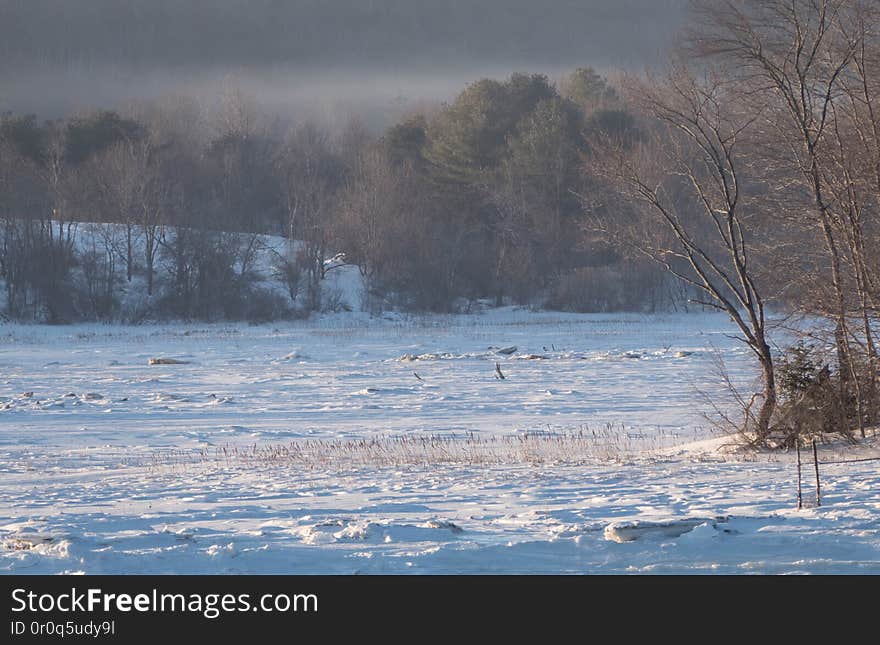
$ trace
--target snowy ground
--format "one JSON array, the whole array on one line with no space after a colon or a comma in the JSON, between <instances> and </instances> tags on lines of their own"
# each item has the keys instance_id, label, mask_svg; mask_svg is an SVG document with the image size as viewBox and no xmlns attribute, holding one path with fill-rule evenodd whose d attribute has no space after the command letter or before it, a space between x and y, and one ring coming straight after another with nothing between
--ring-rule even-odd
<instances>
[{"instance_id":1,"label":"snowy ground","mask_svg":"<svg viewBox=\"0 0 880 645\"><path fill-rule=\"evenodd\" d=\"M374 319L351 313L291 324L115 327L0 325L0 570L9 573L356 573L880 572L878 461L825 466L823 507L796 511L793 455L736 455L720 449L725 443L700 415L709 410L701 391L720 401L724 390L712 366L720 353L734 382L747 385L753 375L750 360L722 316L568 315L505 310L475 316ZM394 454L375 466L344 459L349 441L389 436L417 438L471 434L480 442L546 432L583 438L533 455L502 449L492 461L476 455L454 463L423 463L413 454ZM315 459L254 458L306 440L318 447ZM823 460L880 455L880 446L870 442L855 449L823 448ZM173 358L185 364L147 366L150 358ZM496 354L497 348L514 347L513 355ZM494 378L496 360L507 379Z\"/></svg>"}]
</instances>

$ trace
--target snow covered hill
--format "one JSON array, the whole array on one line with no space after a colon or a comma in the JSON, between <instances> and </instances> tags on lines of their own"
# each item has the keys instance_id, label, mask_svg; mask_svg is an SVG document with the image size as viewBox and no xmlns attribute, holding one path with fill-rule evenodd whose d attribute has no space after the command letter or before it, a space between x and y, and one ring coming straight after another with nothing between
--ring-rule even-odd
<instances>
[{"instance_id":1,"label":"snow covered hill","mask_svg":"<svg viewBox=\"0 0 880 645\"><path fill-rule=\"evenodd\" d=\"M168 226L155 231L151 293L146 249L150 243L143 227L118 224L52 222L57 239L69 239L70 256L47 284L44 278L28 280L26 271L17 271L20 317L40 322L47 319L47 300L56 300L62 303L59 323L94 319L118 322L144 322L179 318L169 300L203 295L207 289L217 290L216 300L270 300L278 306L264 306L253 312L242 311L230 316L218 312L207 319L244 319L259 320L296 317L312 311L363 311L365 304L365 284L358 267L346 263L344 254L332 255L323 260L323 269L319 278L317 302L304 302L305 280L301 257L302 243L278 236L227 232L187 231L197 242L178 243L178 229ZM0 314L9 310L8 280L0 273ZM211 236L211 242L199 250L198 239ZM193 294L178 293L182 288L192 288ZM131 276L127 269L131 255ZM30 248L27 253L32 255L38 252Z\"/></svg>"}]
</instances>

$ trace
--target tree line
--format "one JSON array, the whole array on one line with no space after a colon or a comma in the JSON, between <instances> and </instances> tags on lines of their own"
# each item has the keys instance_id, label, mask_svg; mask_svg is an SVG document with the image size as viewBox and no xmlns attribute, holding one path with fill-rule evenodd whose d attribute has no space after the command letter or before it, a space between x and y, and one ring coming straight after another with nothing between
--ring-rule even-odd
<instances>
[{"instance_id":1,"label":"tree line","mask_svg":"<svg viewBox=\"0 0 880 645\"><path fill-rule=\"evenodd\" d=\"M424 311L456 311L478 300L593 311L654 309L683 301L681 289L640 260L625 260L619 250L585 229L580 197L595 179L583 172L582 161L598 131L630 127L631 117L615 89L590 69L579 69L556 85L541 75L516 74L503 81L485 79L469 85L451 104L414 114L376 136L355 122L335 133L308 123L290 126L259 112L242 92L230 89L209 109L186 99L167 100L121 112L103 111L42 123L33 116L7 114L0 121L0 275L4 283L7 317L58 322L88 319L117 319L131 281L144 281L148 301L139 316L211 319L268 318L320 310L327 260L340 252L362 272L372 308L391 306ZM254 258L263 235L283 236L297 245L272 276L259 276ZM113 224L86 250L76 233L84 222ZM260 278L274 277L286 284L286 300L259 288Z\"/></svg>"}]
</instances>

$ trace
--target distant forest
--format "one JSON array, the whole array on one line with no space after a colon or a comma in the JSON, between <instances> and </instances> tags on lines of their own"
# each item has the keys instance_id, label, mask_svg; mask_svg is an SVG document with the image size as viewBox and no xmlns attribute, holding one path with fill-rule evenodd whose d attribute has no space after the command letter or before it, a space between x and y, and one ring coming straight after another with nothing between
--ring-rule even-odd
<instances>
[{"instance_id":1,"label":"distant forest","mask_svg":"<svg viewBox=\"0 0 880 645\"><path fill-rule=\"evenodd\" d=\"M320 290L327 260L339 252L359 268L376 303L423 311L455 311L478 299L582 311L653 310L684 301L681 285L588 229L584 217L583 196L595 191L596 179L583 169L591 140L601 133L635 128L634 118L614 88L590 69L579 69L557 87L544 76L516 74L503 81L485 79L467 86L452 103L429 113L414 113L376 137L354 121L340 132L330 132L308 123L285 128L253 107L245 94L230 89L211 113L182 98L143 106L132 112L101 111L44 123L32 116L7 114L0 121L0 266L7 316L57 321L118 318L121 287L140 274L165 297L155 304L155 316L213 319L229 316L230 283L246 282L229 238L253 233L282 236L302 244L282 276L290 286L288 307L307 312L323 308ZM123 226L126 240L109 239L87 258L81 257L73 223L106 222ZM87 265L101 286L72 278ZM103 293L100 299L77 296L77 288Z\"/></svg>"}]
</instances>

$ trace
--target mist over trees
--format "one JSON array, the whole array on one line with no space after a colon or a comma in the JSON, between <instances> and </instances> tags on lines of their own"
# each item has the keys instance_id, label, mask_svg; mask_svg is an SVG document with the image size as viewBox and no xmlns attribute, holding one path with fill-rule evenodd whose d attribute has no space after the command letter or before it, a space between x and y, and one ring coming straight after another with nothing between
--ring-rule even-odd
<instances>
[{"instance_id":1,"label":"mist over trees","mask_svg":"<svg viewBox=\"0 0 880 645\"><path fill-rule=\"evenodd\" d=\"M98 66L110 62L143 70L155 66L229 65L254 66L281 64L320 65L324 70L340 63L365 68L389 65L438 67L441 56L448 65L466 65L487 57L494 63L570 64L572 60L589 59L603 65L615 60L641 60L654 55L679 26L683 0L619 0L613 3L596 0L563 1L543 4L525 0L214 0L210 2L184 2L173 0L1 0L0 51L6 65Z\"/></svg>"},{"instance_id":2,"label":"mist over trees","mask_svg":"<svg viewBox=\"0 0 880 645\"><path fill-rule=\"evenodd\" d=\"M39 114L39 118L55 118L77 111L123 105L132 99L152 99L183 91L210 102L231 76L233 84L259 95L260 103L274 110L321 120L324 125L342 125L353 113L376 128L385 128L400 115L393 108L451 100L464 84L482 76L504 77L515 71L541 71L553 76L587 64L598 68L639 67L657 60L680 26L685 0L592 0L537 2L530 0L215 0L209 2L165 0L0 0L0 110Z\"/></svg>"}]
</instances>

